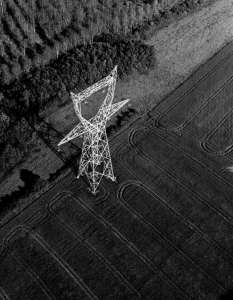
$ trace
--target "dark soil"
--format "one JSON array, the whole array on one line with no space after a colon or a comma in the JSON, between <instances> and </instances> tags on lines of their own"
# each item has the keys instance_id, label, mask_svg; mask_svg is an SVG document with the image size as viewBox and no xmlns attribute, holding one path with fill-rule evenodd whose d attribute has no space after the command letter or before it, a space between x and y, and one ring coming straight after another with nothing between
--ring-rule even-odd
<instances>
[{"instance_id":1,"label":"dark soil","mask_svg":"<svg viewBox=\"0 0 233 300\"><path fill-rule=\"evenodd\" d=\"M214 110L216 97L225 90L227 96L229 85L227 72L220 72L222 67L231 65L228 61L232 55L233 47L232 42L215 56L178 89L151 111L144 119L138 120L111 143L113 167L117 182L103 178L97 195L92 194L82 179L77 180L70 174L55 187L29 207L0 230L0 237L3 241L0 259L1 295L6 295L11 299L33 299L42 299L46 297L58 299L165 299L229 299L232 292L233 268L233 208L232 201L233 193L232 174L226 170L232 165L233 157L229 149L232 144L229 134L225 136L223 148L222 140L218 143L214 137L220 128L226 129L225 105L230 105L230 98L223 97L226 101L224 107L219 103L218 110ZM187 112L177 119L181 104L189 98L190 105L183 109ZM202 123L198 123L189 116L203 114ZM207 83L213 74L215 79L209 87ZM198 135L197 123L202 130ZM209 147L203 147L203 140L207 143ZM220 118L219 111L223 112Z\"/></svg>"}]
</instances>

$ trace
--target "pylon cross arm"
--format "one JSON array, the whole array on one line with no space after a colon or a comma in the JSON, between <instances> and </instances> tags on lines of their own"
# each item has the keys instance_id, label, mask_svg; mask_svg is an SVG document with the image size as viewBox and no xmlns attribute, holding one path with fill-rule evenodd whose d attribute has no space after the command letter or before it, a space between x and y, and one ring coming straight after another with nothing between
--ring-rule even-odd
<instances>
[{"instance_id":1,"label":"pylon cross arm","mask_svg":"<svg viewBox=\"0 0 233 300\"><path fill-rule=\"evenodd\" d=\"M110 75L85 90L77 95L71 92L71 97L74 104L75 110L78 117L81 122L64 138L63 138L59 144L60 145L82 135L84 136L83 142L82 155L80 160L79 173L77 177L82 176L86 176L90 184L92 192L96 193L97 188L103 175L115 181L112 165L106 130L106 123L109 118L124 105L130 100L128 99L118 103L112 104L115 89L117 74L117 65L113 70ZM96 91L106 86L108 86L108 92L99 110L95 116L88 120L83 117L81 113L81 102Z\"/></svg>"},{"instance_id":2,"label":"pylon cross arm","mask_svg":"<svg viewBox=\"0 0 233 300\"><path fill-rule=\"evenodd\" d=\"M127 100L122 101L114 104L109 107L108 112L108 118L109 118L123 106L131 99L127 99Z\"/></svg>"},{"instance_id":3,"label":"pylon cross arm","mask_svg":"<svg viewBox=\"0 0 233 300\"><path fill-rule=\"evenodd\" d=\"M81 124L83 123L79 123L71 132L62 139L58 145L59 146L71 140L72 140L77 137L80 136L84 135L87 131L88 133L88 129L84 129L86 128Z\"/></svg>"}]
</instances>

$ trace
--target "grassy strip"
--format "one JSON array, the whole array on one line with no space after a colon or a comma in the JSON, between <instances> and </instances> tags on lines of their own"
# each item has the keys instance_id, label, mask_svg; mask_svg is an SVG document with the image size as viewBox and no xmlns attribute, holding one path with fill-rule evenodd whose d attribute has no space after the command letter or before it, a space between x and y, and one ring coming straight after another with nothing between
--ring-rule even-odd
<instances>
[{"instance_id":1,"label":"grassy strip","mask_svg":"<svg viewBox=\"0 0 233 300\"><path fill-rule=\"evenodd\" d=\"M14 118L20 121L13 126L9 126L0 140L2 146L0 163L3 167L1 172L6 172L22 159L28 152L35 141L35 136L31 140L31 144L29 141L33 133L24 118L28 118L32 119L36 114L42 113L56 101L59 106L70 97L69 91L79 92L107 75L118 64L118 74L121 79L133 69L137 69L142 72L154 66L155 58L154 60L152 47L144 45L142 42L135 40L124 40L119 36L103 35L94 41L92 45L80 46L53 61L44 69L40 68L29 74L24 75L20 80L16 80L10 84L4 87L2 91L3 95L3 110L9 117Z\"/></svg>"},{"instance_id":2,"label":"grassy strip","mask_svg":"<svg viewBox=\"0 0 233 300\"><path fill-rule=\"evenodd\" d=\"M62 178L69 170L69 163L75 160L79 159L79 156L73 156L72 158L54 173L50 174L49 179L45 180L34 174L30 171L26 170L20 170L20 179L24 182L24 186L19 188L19 190L15 191L0 198L0 220L0 224L6 222L6 217L12 216L13 211L18 212L24 208L24 206L28 205L28 199L31 203L32 200L36 198L49 189ZM131 108L129 108L122 112L115 119L115 123L107 127L107 134L109 138L113 137L115 133L129 124L129 122L138 117L138 112Z\"/></svg>"}]
</instances>

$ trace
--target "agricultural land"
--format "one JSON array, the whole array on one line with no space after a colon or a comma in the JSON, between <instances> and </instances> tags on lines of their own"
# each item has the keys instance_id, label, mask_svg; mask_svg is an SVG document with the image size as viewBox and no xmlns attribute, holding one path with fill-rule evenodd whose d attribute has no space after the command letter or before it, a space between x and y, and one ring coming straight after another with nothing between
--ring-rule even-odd
<instances>
[{"instance_id":1,"label":"agricultural land","mask_svg":"<svg viewBox=\"0 0 233 300\"><path fill-rule=\"evenodd\" d=\"M229 43L185 82L145 116L137 120L111 142L114 171L117 178L116 182L106 179L102 179L97 196L92 194L84 181L75 179L72 172L10 222L1 227L0 236L2 241L0 261L0 294L3 299L177 299L219 299L232 289L233 271L233 247L232 230L233 226L232 141L231 127L233 114L231 102L233 87L232 77L233 43Z\"/></svg>"},{"instance_id":2,"label":"agricultural land","mask_svg":"<svg viewBox=\"0 0 233 300\"><path fill-rule=\"evenodd\" d=\"M0 165L0 300L29 299L151 299L224 300L233 298L233 207L232 203L233 189L232 125L233 117L232 99L233 91L233 32L232 28L233 4L226 0L204 1L90 1L88 7L85 0L73 3L63 0L54 2L14 0L1 2L2 45L0 107L1 116ZM78 122L71 102L70 91L79 92L107 75L118 64L119 77L115 94L115 103L130 97L131 103L108 123L107 131L116 182L103 178L96 196L91 193L84 179L75 179L83 140L72 141L58 151L57 144ZM89 98L81 109L87 119L94 115L107 91L102 89ZM23 38L15 35L19 28Z\"/></svg>"}]
</instances>

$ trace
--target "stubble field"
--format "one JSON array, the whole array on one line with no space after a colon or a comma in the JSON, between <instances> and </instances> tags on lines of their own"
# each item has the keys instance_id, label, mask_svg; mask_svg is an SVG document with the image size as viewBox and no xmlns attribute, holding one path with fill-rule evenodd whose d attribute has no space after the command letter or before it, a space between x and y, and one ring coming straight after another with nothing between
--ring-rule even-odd
<instances>
[{"instance_id":1,"label":"stubble field","mask_svg":"<svg viewBox=\"0 0 233 300\"><path fill-rule=\"evenodd\" d=\"M103 178L97 196L92 195L83 181L74 179L71 173L55 187L27 208L12 221L0 229L0 238L3 242L1 247L0 264L0 298L5 299L164 299L218 299L223 294L232 289L233 271L233 175L230 171L232 166L232 98L233 43L230 43L189 78L186 82L160 103L143 119L139 120L112 141L111 146L114 171L117 178L116 183Z\"/></svg>"}]
</instances>

